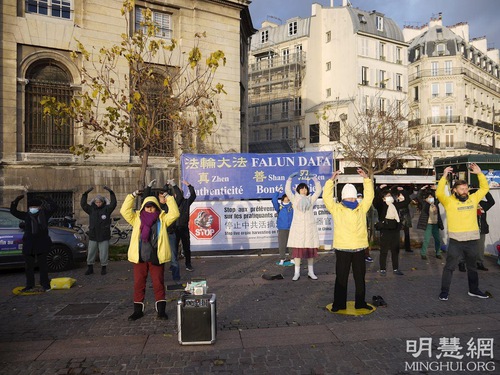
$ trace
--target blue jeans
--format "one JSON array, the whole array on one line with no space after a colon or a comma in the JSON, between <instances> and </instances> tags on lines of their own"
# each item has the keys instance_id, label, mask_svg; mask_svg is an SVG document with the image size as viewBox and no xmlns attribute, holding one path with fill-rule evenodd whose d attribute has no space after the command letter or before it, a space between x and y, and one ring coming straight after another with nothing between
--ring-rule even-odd
<instances>
[{"instance_id":1,"label":"blue jeans","mask_svg":"<svg viewBox=\"0 0 500 375\"><path fill-rule=\"evenodd\" d=\"M172 277L175 282L181 281L180 280L180 271L179 264L177 258L177 248L176 237L175 233L170 233L168 234L169 238L169 242L171 253L171 260L170 269L172 273Z\"/></svg>"}]
</instances>

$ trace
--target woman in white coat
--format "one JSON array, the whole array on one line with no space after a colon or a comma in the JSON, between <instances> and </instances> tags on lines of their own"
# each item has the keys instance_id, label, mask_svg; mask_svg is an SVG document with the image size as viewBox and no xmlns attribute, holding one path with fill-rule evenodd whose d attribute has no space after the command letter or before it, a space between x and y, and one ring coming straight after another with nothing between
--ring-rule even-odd
<instances>
[{"instance_id":1,"label":"woman in white coat","mask_svg":"<svg viewBox=\"0 0 500 375\"><path fill-rule=\"evenodd\" d=\"M313 196L309 196L309 186L305 183L300 183L296 189L296 194L292 193L291 189L292 179L299 174L295 172L288 177L285 187L285 194L289 197L294 209L294 215L291 226L287 246L292 248L292 254L295 264L295 272L292 280L297 281L300 277L300 263L302 258L308 259L308 277L313 280L317 280L317 276L315 275L313 266L315 257L317 257L319 242L319 235L313 211L314 204L320 195L322 190L321 184L315 175L311 176L316 186Z\"/></svg>"}]
</instances>

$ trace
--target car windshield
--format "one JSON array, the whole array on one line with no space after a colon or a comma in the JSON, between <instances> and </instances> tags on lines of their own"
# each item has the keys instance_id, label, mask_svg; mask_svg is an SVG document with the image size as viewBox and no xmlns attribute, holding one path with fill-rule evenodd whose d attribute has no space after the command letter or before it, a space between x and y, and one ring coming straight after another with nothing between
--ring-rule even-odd
<instances>
[{"instance_id":1,"label":"car windshield","mask_svg":"<svg viewBox=\"0 0 500 375\"><path fill-rule=\"evenodd\" d=\"M21 221L10 214L10 212L6 211L0 211L0 228L14 228L19 229L19 225Z\"/></svg>"}]
</instances>

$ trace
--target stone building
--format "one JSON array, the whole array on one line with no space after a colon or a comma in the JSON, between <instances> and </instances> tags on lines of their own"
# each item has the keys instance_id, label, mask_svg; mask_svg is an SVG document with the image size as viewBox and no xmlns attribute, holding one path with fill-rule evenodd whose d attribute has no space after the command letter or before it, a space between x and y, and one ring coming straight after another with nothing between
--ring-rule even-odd
<instances>
[{"instance_id":1,"label":"stone building","mask_svg":"<svg viewBox=\"0 0 500 375\"><path fill-rule=\"evenodd\" d=\"M405 113L407 90L407 46L401 30L393 20L380 12L363 10L353 7L347 0L343 0L341 6L323 6L317 3L312 4L312 16L306 19L292 18L281 24L265 22L252 38L251 47L249 84L250 94L250 114L249 125L251 136L250 148L258 149L262 152L277 152L275 147L288 145L289 151L334 151L338 160L343 158L338 141L345 121L356 121L356 117L360 112L375 108L382 113L397 110ZM326 116L322 116L324 108L330 108Z\"/></svg>"},{"instance_id":2,"label":"stone building","mask_svg":"<svg viewBox=\"0 0 500 375\"><path fill-rule=\"evenodd\" d=\"M499 153L498 117L500 113L500 62L498 49L488 48L486 37L469 39L469 25L463 22L452 26L444 27L441 14L437 18L431 19L430 23L420 27L404 27L403 32L409 44L409 98L411 113L409 128L412 135L413 142L421 144L425 158L422 162L431 167L434 159L446 157L473 154Z\"/></svg>"},{"instance_id":3,"label":"stone building","mask_svg":"<svg viewBox=\"0 0 500 375\"><path fill-rule=\"evenodd\" d=\"M86 134L74 124L57 127L43 119L40 99L44 96L55 96L61 100L68 100L82 89L79 71L82 61L72 61L70 54L76 47L76 39L89 49L118 44L121 40L120 35L127 31L127 24L120 12L122 0L91 1L81 0L29 0L4 0L0 9L0 39L2 43L0 97L0 182L1 206L8 206L11 200L28 188L28 194L41 193L50 194L60 205L59 216L75 212L79 218L79 200L82 192L90 186L96 187L93 193L105 194L102 188L105 184L115 190L120 204L125 194L136 189L140 162L131 150L107 145L105 152L87 160L70 153L69 148L76 144L85 143ZM138 27L142 8L150 8L159 27L158 38L177 39L181 51L192 49L195 32L206 32L207 37L200 46L203 54L220 49L224 51L228 64L218 69L216 79L224 85L227 94L220 102L222 117L215 132L208 142L221 152L246 152L247 117L247 80L249 39L254 31L248 8L249 0L168 0L146 1L136 0L128 31ZM178 155L183 152L174 142L150 157L147 179L157 178L161 185L169 178L178 178ZM117 68L126 71L127 67L123 64Z\"/></svg>"}]
</instances>

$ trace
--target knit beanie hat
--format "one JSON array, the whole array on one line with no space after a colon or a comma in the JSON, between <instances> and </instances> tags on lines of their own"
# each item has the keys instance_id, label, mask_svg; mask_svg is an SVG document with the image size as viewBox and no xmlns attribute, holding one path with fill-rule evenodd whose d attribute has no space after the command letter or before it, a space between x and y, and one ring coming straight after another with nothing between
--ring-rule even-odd
<instances>
[{"instance_id":1,"label":"knit beanie hat","mask_svg":"<svg viewBox=\"0 0 500 375\"><path fill-rule=\"evenodd\" d=\"M354 185L350 184L347 184L343 187L341 195L342 200L346 199L347 198L352 198L356 199L357 197L357 191Z\"/></svg>"}]
</instances>

